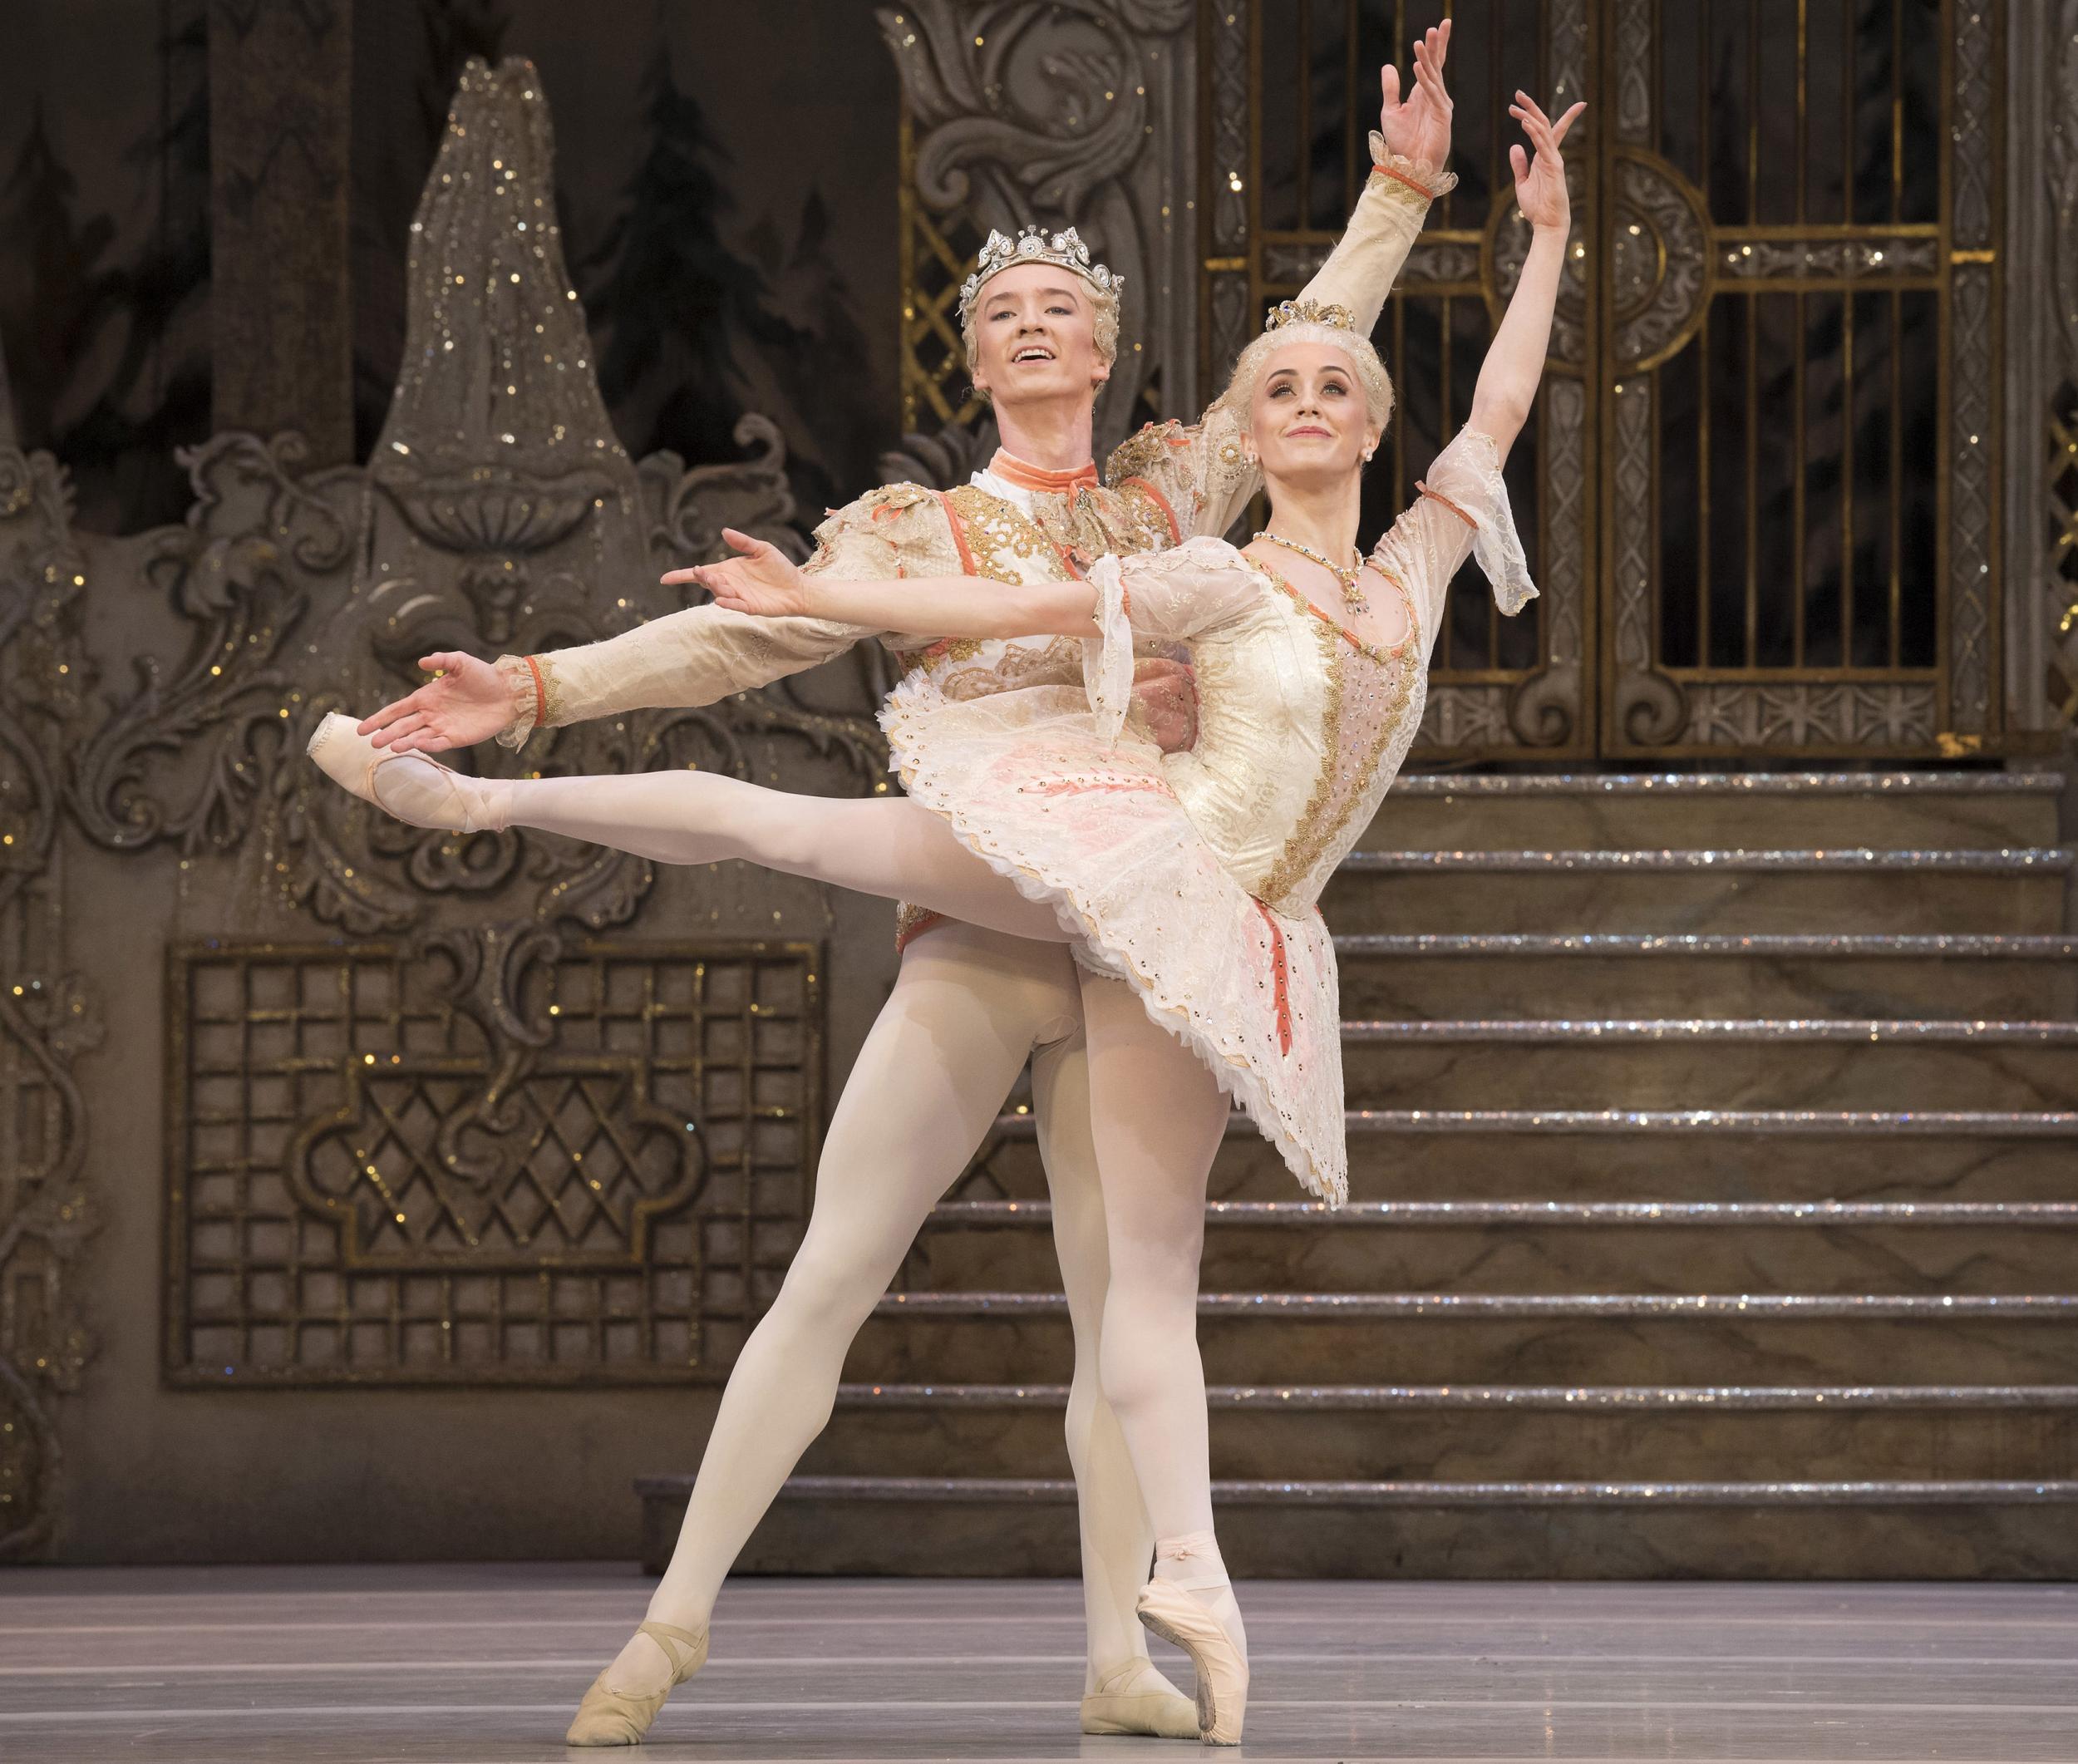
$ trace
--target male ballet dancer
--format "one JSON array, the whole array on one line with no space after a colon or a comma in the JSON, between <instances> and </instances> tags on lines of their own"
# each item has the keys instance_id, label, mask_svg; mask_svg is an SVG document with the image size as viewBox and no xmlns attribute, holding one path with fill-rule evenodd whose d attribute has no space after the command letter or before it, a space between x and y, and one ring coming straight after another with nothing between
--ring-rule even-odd
<instances>
[{"instance_id":1,"label":"male ballet dancer","mask_svg":"<svg viewBox=\"0 0 2078 1764\"><path fill-rule=\"evenodd\" d=\"M845 1083L825 1140L807 1233L777 1297L746 1343L727 1382L673 1555L640 1628L589 1692L569 1739L578 1745L638 1742L672 1688L704 1661L709 1614L728 1568L832 1410L845 1353L935 1204L970 1161L1026 1062L1076 1350L1065 1431L1079 1497L1087 1637L1084 1732L1196 1738L1197 1708L1152 1667L1135 1610L1155 1542L1120 1431L1099 1387L1099 1328L1110 1272L1089 1111L1077 983L1067 950L903 909L898 918L899 975ZM1228 424L1150 424L1114 451L1101 483L1091 459L1095 397L1117 352L1120 284L1076 236L1027 226L1014 239L992 233L959 302L963 342L975 384L995 406L1002 446L971 483L945 493L906 483L872 490L823 523L808 569L854 578L977 574L1012 583L1060 579L1106 552L1134 553L1225 531L1258 485ZM1080 646L1071 639L939 642L805 618L756 619L703 604L587 646L490 663L455 652L421 658L440 677L361 724L380 744L434 752L492 737L517 748L532 731L648 707L703 705L809 668L874 636L956 697L1081 681ZM1343 236L1302 297L1348 308L1367 334L1446 175L1450 106L1441 81L1448 23L1415 45L1416 90L1402 102L1396 68L1385 68L1373 170ZM1151 659L1139 692L1140 712L1165 749L1189 744L1192 719L1187 673ZM579 780L529 796L528 825L593 837Z\"/></svg>"}]
</instances>

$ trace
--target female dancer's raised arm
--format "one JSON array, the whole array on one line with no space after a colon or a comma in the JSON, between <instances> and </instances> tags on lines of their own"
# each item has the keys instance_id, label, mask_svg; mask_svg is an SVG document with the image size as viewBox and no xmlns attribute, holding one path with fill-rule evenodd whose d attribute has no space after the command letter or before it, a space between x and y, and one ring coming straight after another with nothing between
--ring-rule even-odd
<instances>
[{"instance_id":1,"label":"female dancer's raised arm","mask_svg":"<svg viewBox=\"0 0 2078 1764\"><path fill-rule=\"evenodd\" d=\"M1519 145L1509 149L1519 209L1533 229L1533 239L1513 297L1485 357L1476 383L1468 427L1490 436L1504 460L1528 416L1543 373L1569 229L1569 200L1559 146L1585 103L1575 103L1554 126L1532 99L1519 89L1509 112L1521 123L1534 149L1534 159Z\"/></svg>"},{"instance_id":2,"label":"female dancer's raised arm","mask_svg":"<svg viewBox=\"0 0 2078 1764\"><path fill-rule=\"evenodd\" d=\"M692 581L711 591L716 605L726 610L770 618L795 616L861 622L881 630L953 638L1002 638L1028 635L1096 636L1095 594L1081 579L1013 584L973 576L841 580L805 573L774 545L736 530L724 529L721 536L741 554L718 563L672 571L661 579L667 585Z\"/></svg>"}]
</instances>

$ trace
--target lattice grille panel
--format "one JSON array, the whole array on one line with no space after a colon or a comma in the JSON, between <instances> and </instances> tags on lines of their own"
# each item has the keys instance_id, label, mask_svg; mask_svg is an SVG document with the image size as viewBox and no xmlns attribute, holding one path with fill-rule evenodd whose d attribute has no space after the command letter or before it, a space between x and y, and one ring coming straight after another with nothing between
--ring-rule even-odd
<instances>
[{"instance_id":1,"label":"lattice grille panel","mask_svg":"<svg viewBox=\"0 0 2078 1764\"><path fill-rule=\"evenodd\" d=\"M510 1004L476 983L444 951L386 944L189 948L171 958L167 1377L177 1383L660 1382L719 1376L774 1290L798 1237L820 1114L821 1003L815 952L795 944L614 944L525 961Z\"/></svg>"}]
</instances>

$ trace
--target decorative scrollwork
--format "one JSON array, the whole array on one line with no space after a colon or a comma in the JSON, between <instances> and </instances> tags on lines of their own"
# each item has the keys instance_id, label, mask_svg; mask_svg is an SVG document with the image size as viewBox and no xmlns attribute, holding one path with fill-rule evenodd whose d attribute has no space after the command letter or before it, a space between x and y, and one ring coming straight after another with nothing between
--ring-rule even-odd
<instances>
[{"instance_id":1,"label":"decorative scrollwork","mask_svg":"<svg viewBox=\"0 0 2078 1764\"><path fill-rule=\"evenodd\" d=\"M1665 361L1682 347L1701 324L1710 299L1710 221L1702 197L1657 155L1625 153L1615 163L1608 234L1613 258L1614 346L1618 372L1635 374Z\"/></svg>"},{"instance_id":2,"label":"decorative scrollwork","mask_svg":"<svg viewBox=\"0 0 2078 1764\"><path fill-rule=\"evenodd\" d=\"M1161 336L1165 299L1159 274L1166 185L1146 152L1159 85L1150 71L1196 17L1189 0L921 0L876 13L897 63L918 139L911 174L913 200L938 215L959 214L975 228L1038 222L1056 228L1072 224L1126 283L1118 362L1099 402L1099 430L1111 436L1126 429L1155 365L1146 338ZM914 310L929 294L908 286L904 305ZM966 266L948 263L929 270L958 279Z\"/></svg>"},{"instance_id":3,"label":"decorative scrollwork","mask_svg":"<svg viewBox=\"0 0 2078 1764\"><path fill-rule=\"evenodd\" d=\"M318 488L296 483L287 469L300 451L293 436L263 443L252 435L223 435L185 456L199 502L186 526L161 530L145 540L141 573L193 626L185 656L169 671L149 653L133 660L136 686L81 746L71 773L71 802L81 826L98 845L132 850L170 839L190 859L206 850L229 851L244 840L268 778L284 754L298 671L288 656L310 604L309 575L337 572L350 552L349 526L323 492L339 489L340 473ZM187 761L178 806L168 806L163 761Z\"/></svg>"},{"instance_id":4,"label":"decorative scrollwork","mask_svg":"<svg viewBox=\"0 0 2078 1764\"><path fill-rule=\"evenodd\" d=\"M1765 686L1706 684L1692 687L1687 695L1687 726L1682 738L1691 744L1779 751L1865 748L1878 751L1933 748L1936 738L1938 705L1932 686L1874 684L1814 685L1787 682Z\"/></svg>"},{"instance_id":5,"label":"decorative scrollwork","mask_svg":"<svg viewBox=\"0 0 2078 1764\"><path fill-rule=\"evenodd\" d=\"M0 1305L0 1560L30 1554L48 1538L60 1513L62 1458L52 1399L76 1389L95 1345L76 1289L79 1251L97 1221L86 1178L87 1122L75 1064L102 1036L98 1001L81 975L68 970L59 845L66 764L85 727L89 671L79 625L90 566L71 531L70 491L54 458L16 447L0 363L0 1289L7 1297Z\"/></svg>"},{"instance_id":6,"label":"decorative scrollwork","mask_svg":"<svg viewBox=\"0 0 2078 1764\"><path fill-rule=\"evenodd\" d=\"M667 451L646 458L638 468L647 506L652 510L651 540L652 550L682 564L712 562L730 554L720 535L727 526L768 540L798 560L808 550L797 526L797 507L785 476L786 446L776 424L761 414L747 413L736 424L731 438L751 456L741 461L708 465L687 471L677 456Z\"/></svg>"},{"instance_id":7,"label":"decorative scrollwork","mask_svg":"<svg viewBox=\"0 0 2078 1764\"><path fill-rule=\"evenodd\" d=\"M1620 741L1640 746L1663 745L1678 739L1687 718L1682 689L1657 668L1653 649L1652 574L1647 549L1652 532L1653 381L1643 375L1617 384L1613 519L1616 553L1614 578L1614 721Z\"/></svg>"},{"instance_id":8,"label":"decorative scrollwork","mask_svg":"<svg viewBox=\"0 0 2078 1764\"><path fill-rule=\"evenodd\" d=\"M2049 87L2045 172L2050 218L2047 239L2055 371L2042 407L2044 490L2053 530L2045 571L2051 591L2036 614L2046 626L2052 707L2065 722L2078 723L2078 0L2058 0L2053 39L2058 48Z\"/></svg>"}]
</instances>

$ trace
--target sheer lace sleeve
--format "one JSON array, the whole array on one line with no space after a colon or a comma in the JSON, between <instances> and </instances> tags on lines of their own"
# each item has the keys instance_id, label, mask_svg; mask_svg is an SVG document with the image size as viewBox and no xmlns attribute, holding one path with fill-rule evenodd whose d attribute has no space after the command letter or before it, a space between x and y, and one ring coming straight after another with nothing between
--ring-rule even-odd
<instances>
[{"instance_id":1,"label":"sheer lace sleeve","mask_svg":"<svg viewBox=\"0 0 2078 1764\"><path fill-rule=\"evenodd\" d=\"M1440 453L1419 485L1420 496L1374 548L1373 558L1384 569L1398 575L1422 608L1425 628L1433 639L1453 576L1469 554L1477 560L1502 613L1513 616L1536 596L1501 473L1498 449L1491 437L1467 427Z\"/></svg>"},{"instance_id":2,"label":"sheer lace sleeve","mask_svg":"<svg viewBox=\"0 0 2078 1764\"><path fill-rule=\"evenodd\" d=\"M1211 630L1245 611L1260 596L1260 585L1238 552L1222 540L1199 537L1169 551L1122 558L1109 554L1092 564L1086 577L1097 595L1094 616L1101 634L1083 643L1085 681L1101 734L1107 740L1116 740L1130 706L1136 638L1183 643Z\"/></svg>"}]
</instances>

